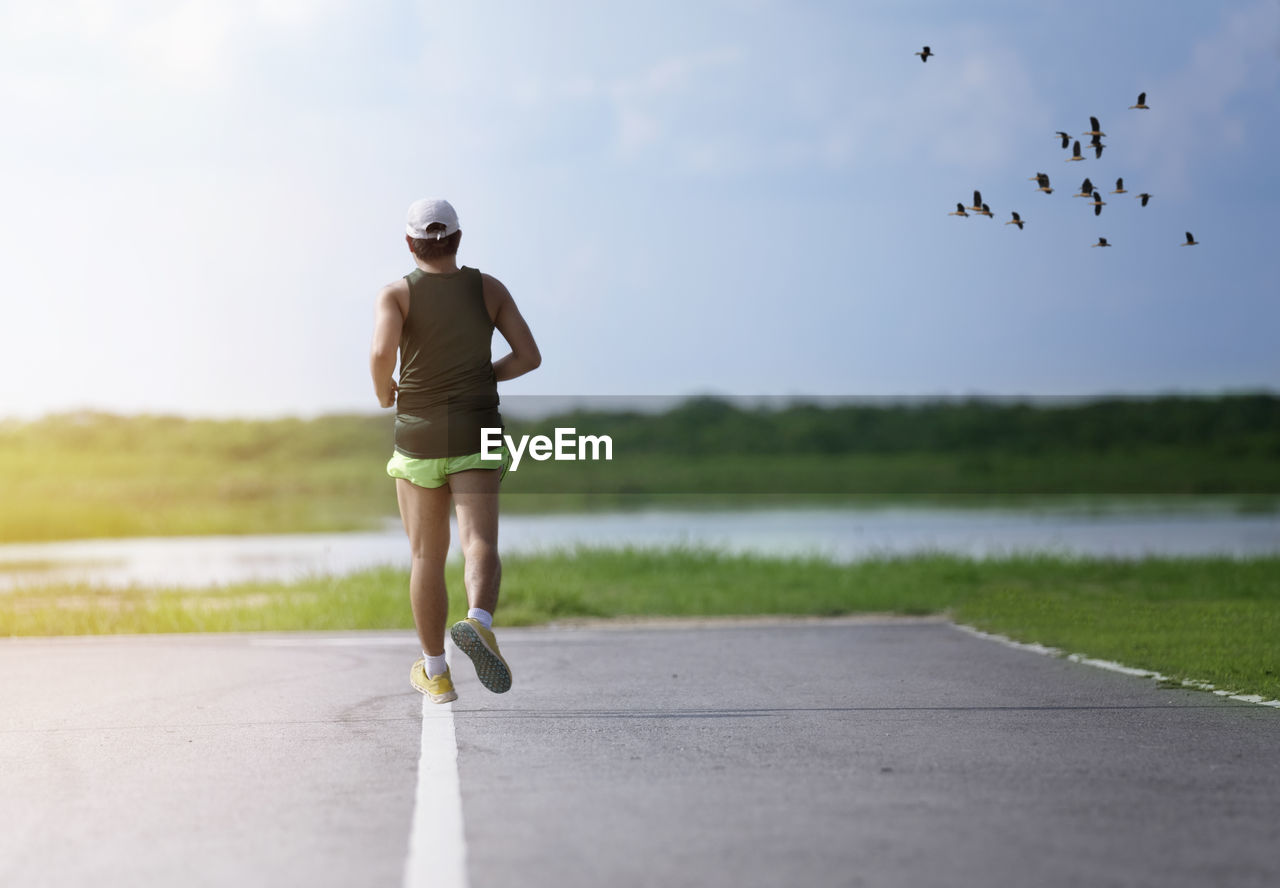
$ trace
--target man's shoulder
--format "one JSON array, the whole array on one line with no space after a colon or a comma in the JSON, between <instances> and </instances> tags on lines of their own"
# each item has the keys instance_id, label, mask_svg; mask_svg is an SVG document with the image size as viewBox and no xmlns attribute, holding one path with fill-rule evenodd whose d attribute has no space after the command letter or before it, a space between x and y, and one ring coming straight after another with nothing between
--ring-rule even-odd
<instances>
[{"instance_id":1,"label":"man's shoulder","mask_svg":"<svg viewBox=\"0 0 1280 888\"><path fill-rule=\"evenodd\" d=\"M408 280L403 277L383 286L378 293L377 299L378 305L385 305L394 304L402 309L407 306L410 290Z\"/></svg>"},{"instance_id":2,"label":"man's shoulder","mask_svg":"<svg viewBox=\"0 0 1280 888\"><path fill-rule=\"evenodd\" d=\"M503 283L493 275L485 272L480 272L477 270L485 290L486 295L492 295L500 297L504 297L509 296L509 292Z\"/></svg>"}]
</instances>

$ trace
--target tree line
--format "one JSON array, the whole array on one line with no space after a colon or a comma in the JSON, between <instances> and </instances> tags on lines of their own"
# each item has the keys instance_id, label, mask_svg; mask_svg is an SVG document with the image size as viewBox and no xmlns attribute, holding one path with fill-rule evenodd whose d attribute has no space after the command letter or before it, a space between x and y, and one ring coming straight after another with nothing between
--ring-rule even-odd
<instances>
[{"instance_id":1,"label":"tree line","mask_svg":"<svg viewBox=\"0 0 1280 888\"><path fill-rule=\"evenodd\" d=\"M555 427L573 426L583 433L612 436L616 451L697 454L879 454L897 452L1037 454L1122 451L1155 448L1211 453L1222 456L1241 455L1280 457L1280 396L1262 393L1202 397L1174 395L1144 398L1109 397L1086 400L925 399L835 404L797 401L781 406L745 406L716 397L694 397L664 412L574 410L535 421L507 422L517 433L544 434Z\"/></svg>"}]
</instances>

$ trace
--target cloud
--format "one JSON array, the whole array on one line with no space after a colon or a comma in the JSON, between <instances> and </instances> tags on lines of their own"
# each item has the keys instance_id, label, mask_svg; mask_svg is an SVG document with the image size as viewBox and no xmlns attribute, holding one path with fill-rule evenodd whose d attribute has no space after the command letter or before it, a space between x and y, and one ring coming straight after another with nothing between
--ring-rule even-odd
<instances>
[{"instance_id":1,"label":"cloud","mask_svg":"<svg viewBox=\"0 0 1280 888\"><path fill-rule=\"evenodd\" d=\"M1032 72L1015 50L999 44L987 33L969 29L953 36L952 45L966 49L954 52L946 69L906 65L885 74L874 59L814 52L802 40L785 47L723 47L658 61L641 71L596 89L612 106L616 124L616 150L621 161L660 160L667 166L692 175L718 176L805 169L847 171L859 164L898 161L914 156L935 166L997 170L1015 156L1026 132L1044 130L1049 116L1036 92Z\"/></svg>"},{"instance_id":2,"label":"cloud","mask_svg":"<svg viewBox=\"0 0 1280 888\"><path fill-rule=\"evenodd\" d=\"M228 56L232 50L232 38L237 29L245 24L247 5L219 3L208 0L188 0L165 10L128 33L124 43L131 49L129 55L150 70L161 72L168 78L190 85L211 86L226 81L229 73Z\"/></svg>"},{"instance_id":3,"label":"cloud","mask_svg":"<svg viewBox=\"0 0 1280 888\"><path fill-rule=\"evenodd\" d=\"M655 113L632 107L620 107L615 110L617 121L617 148L624 157L637 157L664 137L664 125Z\"/></svg>"},{"instance_id":4,"label":"cloud","mask_svg":"<svg viewBox=\"0 0 1280 888\"><path fill-rule=\"evenodd\" d=\"M745 54L739 47L714 47L657 59L632 72L616 75L573 73L557 81L523 76L513 81L512 92L516 102L527 110L542 111L554 106L566 105L580 109L604 103L613 129L609 136L616 159L629 162L659 156L683 162L708 149L706 128L693 127L690 109L721 102L731 93Z\"/></svg>"},{"instance_id":5,"label":"cloud","mask_svg":"<svg viewBox=\"0 0 1280 888\"><path fill-rule=\"evenodd\" d=\"M1157 80L1149 90L1148 103L1153 110L1143 113L1143 125L1135 134L1138 150L1154 160L1158 187L1167 192L1186 192L1190 186L1193 166L1224 151L1248 146L1251 133L1245 116L1239 113L1237 102L1253 93L1269 94L1280 77L1280 67L1276 63L1277 42L1280 38L1280 3L1264 0L1246 8L1234 10L1227 15L1220 29L1195 45L1185 66L1170 75Z\"/></svg>"},{"instance_id":6,"label":"cloud","mask_svg":"<svg viewBox=\"0 0 1280 888\"><path fill-rule=\"evenodd\" d=\"M1002 167L1012 158L1021 133L1046 129L1047 113L1032 89L1030 74L1016 53L1008 49L992 47L981 53L961 57L955 61L955 70L927 85L918 79L904 97L904 110L911 121L925 126L915 133L917 140L927 143L932 161L945 165L977 163L989 167Z\"/></svg>"},{"instance_id":7,"label":"cloud","mask_svg":"<svg viewBox=\"0 0 1280 888\"><path fill-rule=\"evenodd\" d=\"M420 43L420 71L455 71L448 82L433 87L433 101L456 130L476 129L476 148L512 152L519 146L562 147L537 153L661 175L721 179L766 173L852 170L859 164L908 159L951 167L1000 166L1015 152L1016 133L1043 126L1046 116L1035 96L1033 72L1016 50L997 39L998 30L962 26L938 37L952 47L946 63L919 64L908 48L873 28L851 28L838 17L797 14L782 8L765 10L756 3L757 15L745 24L693 27L677 41L636 36L626 49L610 54L599 52L600 34L556 32L553 48L531 44L509 24L486 35L495 47L483 68L470 64L463 52L475 23L465 16Z\"/></svg>"},{"instance_id":8,"label":"cloud","mask_svg":"<svg viewBox=\"0 0 1280 888\"><path fill-rule=\"evenodd\" d=\"M0 4L0 49L21 59L21 67L13 70L23 78L61 87L67 95L81 93L101 80L125 81L151 89L161 86L172 89L224 87L236 77L236 57L250 44L294 36L331 17L342 6L335 0L182 0L176 3L163 0L114 0L108 4L91 0L62 0L58 3Z\"/></svg>"},{"instance_id":9,"label":"cloud","mask_svg":"<svg viewBox=\"0 0 1280 888\"><path fill-rule=\"evenodd\" d=\"M720 47L660 60L635 76L621 79L608 87L608 92L619 101L650 99L675 93L687 94L690 89L697 89L699 80L719 69L735 66L743 61L744 53L739 47Z\"/></svg>"}]
</instances>

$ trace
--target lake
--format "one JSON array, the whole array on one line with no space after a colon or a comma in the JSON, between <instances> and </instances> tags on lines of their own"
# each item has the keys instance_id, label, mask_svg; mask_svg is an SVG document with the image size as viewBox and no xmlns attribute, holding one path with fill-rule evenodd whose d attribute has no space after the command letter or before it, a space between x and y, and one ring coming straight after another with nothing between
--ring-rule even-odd
<instances>
[{"instance_id":1,"label":"lake","mask_svg":"<svg viewBox=\"0 0 1280 888\"><path fill-rule=\"evenodd\" d=\"M1280 553L1280 513L1251 515L1200 510L1181 512L1123 511L1089 512L888 507L884 508L703 511L660 510L585 514L509 515L502 518L500 549L504 555L578 546L694 546L773 555L813 554L839 561L934 551L981 557L1033 552L1111 557L1231 555L1244 556ZM0 589L49 583L200 587L250 580L292 580L314 574L341 575L377 565L408 566L408 543L397 520L380 532L112 539L0 545Z\"/></svg>"}]
</instances>

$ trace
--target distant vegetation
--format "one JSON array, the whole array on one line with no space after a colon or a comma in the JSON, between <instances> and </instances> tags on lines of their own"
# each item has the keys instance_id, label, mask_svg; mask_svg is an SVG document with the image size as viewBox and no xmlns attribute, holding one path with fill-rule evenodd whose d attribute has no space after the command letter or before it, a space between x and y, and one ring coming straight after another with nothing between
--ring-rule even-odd
<instances>
[{"instance_id":1,"label":"distant vegetation","mask_svg":"<svg viewBox=\"0 0 1280 888\"><path fill-rule=\"evenodd\" d=\"M615 459L611 464L523 463L509 490L536 492L755 494L962 497L1049 495L1147 495L1274 494L1280 491L1280 396L1258 394L1200 398L1110 399L1079 403L1036 404L973 399L834 406L798 403L781 409L739 407L716 398L694 398L663 414L578 411L531 423L512 423L513 432L549 434L559 425L613 438Z\"/></svg>"},{"instance_id":2,"label":"distant vegetation","mask_svg":"<svg viewBox=\"0 0 1280 888\"><path fill-rule=\"evenodd\" d=\"M125 417L93 413L54 416L36 422L0 424L0 541L155 535L267 533L367 529L396 511L394 489L381 469L393 447L389 417L332 416L314 420L219 421L147 416Z\"/></svg>"},{"instance_id":3,"label":"distant vegetation","mask_svg":"<svg viewBox=\"0 0 1280 888\"><path fill-rule=\"evenodd\" d=\"M1076 403L1066 401L918 400L829 406L800 402L781 408L743 408L725 400L707 397L690 399L663 414L651 415L635 412L573 412L535 423L540 428L567 424L612 436L619 452L656 452L684 455L748 454L755 455L799 454L998 453L1033 455L1054 452L1111 453L1138 448L1169 448L1204 451L1222 455L1280 457L1280 397L1268 393L1207 398L1170 396L1147 399L1114 398Z\"/></svg>"},{"instance_id":4,"label":"distant vegetation","mask_svg":"<svg viewBox=\"0 0 1280 888\"><path fill-rule=\"evenodd\" d=\"M1036 404L979 400L832 406L799 403L779 409L743 407L712 398L692 399L664 413L578 411L531 422L510 422L511 434L551 434L554 427L576 427L580 433L613 437L613 462L560 463L525 460L504 485L507 509L617 508L655 502L696 506L756 499L765 502L901 499L976 504L1026 497L1232 496L1250 504L1273 505L1280 494L1280 397L1260 394L1200 398L1108 399L1076 404ZM396 514L394 488L382 468L392 449L391 416L328 416L312 420L222 421L84 413L0 425L0 541L113 536L367 529Z\"/></svg>"}]
</instances>

